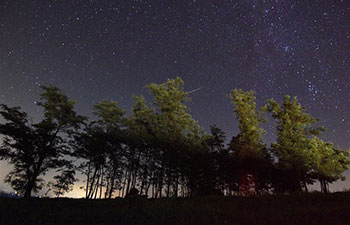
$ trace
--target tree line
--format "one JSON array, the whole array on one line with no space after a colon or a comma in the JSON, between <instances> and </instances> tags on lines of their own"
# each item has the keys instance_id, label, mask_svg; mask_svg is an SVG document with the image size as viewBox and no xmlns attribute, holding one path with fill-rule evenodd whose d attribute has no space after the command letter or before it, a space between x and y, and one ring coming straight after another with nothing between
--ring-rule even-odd
<instances>
[{"instance_id":1,"label":"tree line","mask_svg":"<svg viewBox=\"0 0 350 225\"><path fill-rule=\"evenodd\" d=\"M14 167L4 179L19 195L29 198L45 186L58 197L72 190L78 172L84 176L84 184L85 197L89 199L101 198L124 197L132 190L138 189L140 194L151 198L174 197L187 197L205 195L242 195L276 193L290 193L308 191L308 185L319 181L322 192L329 192L329 183L345 178L342 174L347 169L350 162L349 152L321 139L320 134L326 130L317 125L318 120L309 115L295 97L286 96L280 104L271 98L262 109L257 109L253 91L234 90L227 95L234 107L234 114L237 118L240 132L227 141L225 133L215 125L211 126L210 133L206 134L192 117L185 103L191 100L183 87L184 83L180 77L161 84L150 83L147 87L154 100L148 104L143 96L134 96L135 102L130 116L126 116L125 110L119 107L117 102L104 100L95 105L93 111L96 119L91 121L87 117L78 115L74 109L75 102L71 100L55 86L42 87L43 91L37 105L43 109L42 121L36 123L19 107L0 106L0 113L4 122L0 124L0 134L4 137L0 149L0 160L6 160ZM266 117L269 113L276 122L277 140L268 146L263 142L264 130L261 125L267 122ZM47 182L42 178L50 171L55 171L57 175Z\"/></svg>"}]
</instances>

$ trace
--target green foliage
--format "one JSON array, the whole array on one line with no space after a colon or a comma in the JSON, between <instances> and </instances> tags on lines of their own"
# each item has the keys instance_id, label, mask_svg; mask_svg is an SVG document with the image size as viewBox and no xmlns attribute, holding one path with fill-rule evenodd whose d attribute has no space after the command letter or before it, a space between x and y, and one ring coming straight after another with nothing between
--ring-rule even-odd
<instances>
[{"instance_id":1,"label":"green foliage","mask_svg":"<svg viewBox=\"0 0 350 225\"><path fill-rule=\"evenodd\" d=\"M154 99L155 113L154 119L155 123L154 129L155 141L157 144L159 153L158 153L161 165L160 174L158 181L159 185L162 186L165 180L167 187L166 194L169 198L171 191L177 197L180 180L187 182L189 178L189 169L185 162L187 162L187 156L193 147L200 144L199 137L202 131L197 122L191 116L185 102L190 101L190 99L187 92L183 90L183 82L181 78L177 77L176 79L171 79L162 84L151 84L147 86Z\"/></svg>"},{"instance_id":2,"label":"green foliage","mask_svg":"<svg viewBox=\"0 0 350 225\"><path fill-rule=\"evenodd\" d=\"M235 157L238 170L236 174L240 173L240 189L241 194L251 194L252 190L250 190L254 185L255 193L261 193L269 190L269 184L272 161L269 153L267 150L265 145L262 140L265 131L261 126L266 120L263 116L263 111L258 111L256 108L256 98L253 91L245 92L240 89L235 89L228 95L234 105L235 109L235 113L237 118L240 132L237 136L232 138L229 147L232 153L232 156ZM253 181L248 181L248 176L251 176Z\"/></svg>"},{"instance_id":3,"label":"green foliage","mask_svg":"<svg viewBox=\"0 0 350 225\"><path fill-rule=\"evenodd\" d=\"M104 100L95 105L94 108L94 114L99 118L98 122L101 124L105 125L108 127L115 127L120 128L120 127L124 120L123 117L126 111L118 107L118 103L113 101L110 101Z\"/></svg>"},{"instance_id":4,"label":"green foliage","mask_svg":"<svg viewBox=\"0 0 350 225\"><path fill-rule=\"evenodd\" d=\"M127 124L129 129L126 131L129 132L129 136L138 139L138 141L144 144L147 142L153 141L151 139L153 138L157 128L156 119L156 115L153 109L150 109L147 105L144 97L142 96L134 96L135 102L135 103L132 110L132 114L128 119Z\"/></svg>"},{"instance_id":5,"label":"green foliage","mask_svg":"<svg viewBox=\"0 0 350 225\"><path fill-rule=\"evenodd\" d=\"M183 90L183 85L184 83L181 78L177 77L176 79L170 80L162 84L152 84L148 85L148 89L151 93L155 100L154 104L156 107L156 112L158 112L158 119L157 117L159 128L161 133L169 136L166 138L171 138L176 139L182 135L185 135L195 137L199 135L201 131L201 129L195 120L193 120L185 103L190 100L188 93Z\"/></svg>"},{"instance_id":6,"label":"green foliage","mask_svg":"<svg viewBox=\"0 0 350 225\"><path fill-rule=\"evenodd\" d=\"M289 179L290 185L286 187L290 191L301 191L302 183L306 189L306 183L313 183L309 175L313 167L322 156L320 152L312 149L312 142L311 138L313 135L317 135L324 130L322 127L314 127L314 125L318 120L306 113L304 108L298 102L296 97L292 98L290 96L286 96L284 100L280 105L275 101L273 99L269 100L268 104L265 108L272 113L273 118L278 121L277 132L277 142L271 144L271 149L278 161L276 167L286 172L288 171L286 175L295 179Z\"/></svg>"},{"instance_id":7,"label":"green foliage","mask_svg":"<svg viewBox=\"0 0 350 225\"><path fill-rule=\"evenodd\" d=\"M315 152L314 157L315 155L314 163L312 166L312 177L319 180L321 185L321 191L328 192L328 184L338 180L338 179L345 180L345 178L342 174L348 169L349 162L350 164L349 152L344 150L338 149L331 143L327 143L315 136L311 140L311 151Z\"/></svg>"},{"instance_id":8,"label":"green foliage","mask_svg":"<svg viewBox=\"0 0 350 225\"><path fill-rule=\"evenodd\" d=\"M249 158L263 158L263 150L265 145L262 142L262 137L265 132L262 127L261 129L261 125L265 120L258 111L257 113L254 93L253 91L245 92L240 89L235 89L229 94L229 98L230 98L235 107L235 113L237 117L238 122L240 131L238 138L239 152L239 157L242 158L248 157Z\"/></svg>"}]
</instances>

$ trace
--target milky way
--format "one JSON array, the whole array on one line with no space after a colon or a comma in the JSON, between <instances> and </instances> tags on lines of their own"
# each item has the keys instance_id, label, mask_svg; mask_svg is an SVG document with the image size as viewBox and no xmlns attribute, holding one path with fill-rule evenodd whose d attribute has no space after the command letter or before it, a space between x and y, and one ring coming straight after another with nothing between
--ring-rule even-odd
<instances>
[{"instance_id":1,"label":"milky way","mask_svg":"<svg viewBox=\"0 0 350 225\"><path fill-rule=\"evenodd\" d=\"M196 90L190 94L192 101L189 105L193 116L207 131L210 124L216 124L227 132L229 137L238 133L237 123L233 114L233 108L226 96L231 89L238 88L256 91L258 105L262 106L270 97L280 101L284 95L298 96L300 101L328 130L323 137L344 148L350 147L350 21L350 1L280 1L259 1L255 0L235 1L157 1L60 0L19 0L15 1L1 0L0 5L0 102L13 106L20 105L37 120L41 115L35 104L40 92L40 86L52 84L58 86L73 99L77 100L77 109L81 114L90 115L93 104L103 99L112 99L118 101L122 107L129 110L133 104L132 94L143 94L150 100L145 85L151 82L160 83L179 75L185 82L185 89L189 91ZM266 126L268 143L274 140L273 126L272 122Z\"/></svg>"}]
</instances>

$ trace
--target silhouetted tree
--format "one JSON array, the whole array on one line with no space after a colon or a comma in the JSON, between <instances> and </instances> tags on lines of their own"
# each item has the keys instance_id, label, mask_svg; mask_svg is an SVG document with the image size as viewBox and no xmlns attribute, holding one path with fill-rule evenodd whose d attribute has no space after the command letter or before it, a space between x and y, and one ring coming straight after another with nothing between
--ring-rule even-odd
<instances>
[{"instance_id":1,"label":"silhouetted tree","mask_svg":"<svg viewBox=\"0 0 350 225\"><path fill-rule=\"evenodd\" d=\"M140 96L135 96L135 104L132 110L133 114L128 119L127 123L128 127L126 131L127 133L127 144L128 146L126 158L126 170L125 183L126 185L124 193L128 193L131 188L135 188L138 179L139 182L141 195L148 195L149 190L151 190L153 198L155 194L155 187L158 185L157 178L160 173L160 157L157 145L155 133L156 127L156 122L154 110L149 108L146 103L144 97Z\"/></svg>"},{"instance_id":2,"label":"silhouetted tree","mask_svg":"<svg viewBox=\"0 0 350 225\"><path fill-rule=\"evenodd\" d=\"M76 181L78 181L79 180L75 178L75 171L71 169L69 170L64 170L61 174L54 176L54 180L49 182L48 187L49 185L49 191L52 190L56 197L59 197L66 193L67 193L73 190L73 186Z\"/></svg>"},{"instance_id":3,"label":"silhouetted tree","mask_svg":"<svg viewBox=\"0 0 350 225\"><path fill-rule=\"evenodd\" d=\"M41 102L36 103L43 108L44 114L42 122L36 123L30 123L27 114L20 111L20 107L9 107L2 104L0 113L7 123L0 125L0 133L4 136L4 140L0 150L0 159L7 160L15 167L6 177L5 181L11 185L17 192L25 197L30 197L33 191L35 192L41 189L43 183L41 176L45 175L49 170L70 167L72 162L63 157L70 154L70 149L64 137L68 139L70 134L73 130L78 129L85 119L77 115L74 109L74 102L69 100L57 87L52 86L48 87L42 87L44 91L41 95Z\"/></svg>"},{"instance_id":4,"label":"silhouetted tree","mask_svg":"<svg viewBox=\"0 0 350 225\"><path fill-rule=\"evenodd\" d=\"M102 198L103 189L106 198L111 198L117 186L120 188L122 176L123 162L122 162L124 151L123 141L125 140L123 129L125 121L123 117L125 111L118 107L117 103L112 101L102 101L94 107L94 113L98 119L92 122L85 128L83 132L75 135L75 156L84 159L79 167L82 173L86 175L86 198Z\"/></svg>"}]
</instances>

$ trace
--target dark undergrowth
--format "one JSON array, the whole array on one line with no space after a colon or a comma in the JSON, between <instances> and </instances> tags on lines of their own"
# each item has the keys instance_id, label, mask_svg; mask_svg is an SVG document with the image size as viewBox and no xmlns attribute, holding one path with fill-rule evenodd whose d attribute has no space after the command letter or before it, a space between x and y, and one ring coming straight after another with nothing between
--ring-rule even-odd
<instances>
[{"instance_id":1,"label":"dark undergrowth","mask_svg":"<svg viewBox=\"0 0 350 225\"><path fill-rule=\"evenodd\" d=\"M219 225L232 224L266 225L313 224L317 225L324 224L350 224L350 193L337 193L324 195L316 193L312 194L306 194L283 196L276 195L253 197L220 197L216 196L192 198L147 200L142 198L130 199L96 200L74 199L0 199L0 225L15 224L47 225L56 224L107 225L114 224L129 225L136 224L169 225L173 224L186 225Z\"/></svg>"}]
</instances>

